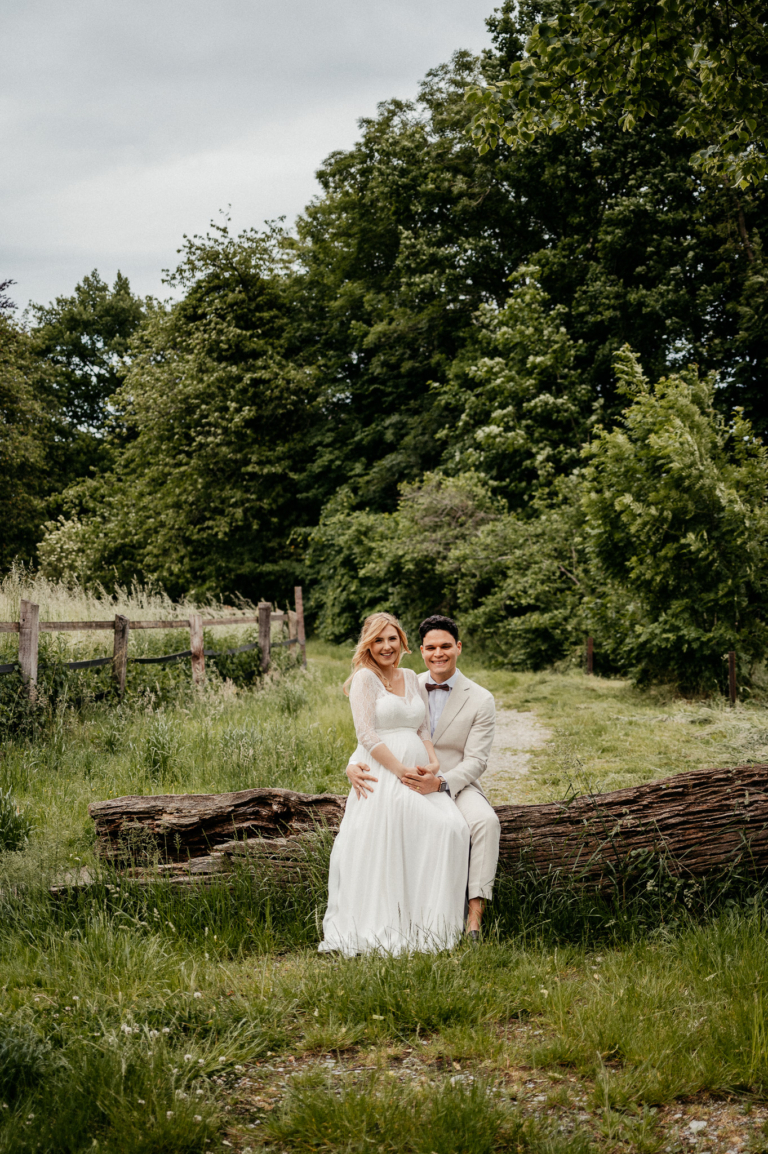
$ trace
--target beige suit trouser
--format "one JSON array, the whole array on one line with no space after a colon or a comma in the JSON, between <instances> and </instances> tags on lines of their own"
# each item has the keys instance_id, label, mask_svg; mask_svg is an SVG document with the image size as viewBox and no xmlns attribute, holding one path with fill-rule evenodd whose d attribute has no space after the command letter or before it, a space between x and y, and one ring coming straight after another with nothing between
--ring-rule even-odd
<instances>
[{"instance_id":1,"label":"beige suit trouser","mask_svg":"<svg viewBox=\"0 0 768 1154\"><path fill-rule=\"evenodd\" d=\"M455 797L455 802L470 829L471 842L468 881L468 898L482 898L488 900L492 897L493 886L499 857L500 823L495 811L482 793L470 787L466 787Z\"/></svg>"}]
</instances>

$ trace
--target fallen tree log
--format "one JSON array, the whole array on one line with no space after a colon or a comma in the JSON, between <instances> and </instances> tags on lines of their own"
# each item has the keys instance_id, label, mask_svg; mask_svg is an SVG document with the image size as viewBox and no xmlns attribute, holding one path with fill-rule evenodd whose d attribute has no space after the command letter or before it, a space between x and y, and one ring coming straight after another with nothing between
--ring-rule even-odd
<instances>
[{"instance_id":1,"label":"fallen tree log","mask_svg":"<svg viewBox=\"0 0 768 1154\"><path fill-rule=\"evenodd\" d=\"M768 868L768 764L698 770L606 794L576 797L558 804L495 807L501 826L500 867L513 870L523 859L537 872L566 871L591 884L603 884L618 872L647 860L648 855L664 856L671 872L697 877L738 865L753 872ZM308 795L282 789L257 789L217 795L163 795L151 797L124 797L92 804L88 809L96 825L98 853L116 864L136 863L141 856L169 863L160 872L184 877L227 870L238 853L263 861L291 860L298 871L308 833L323 827L335 832L343 815L346 798L329 794Z\"/></svg>"},{"instance_id":2,"label":"fallen tree log","mask_svg":"<svg viewBox=\"0 0 768 1154\"><path fill-rule=\"evenodd\" d=\"M222 843L249 838L271 839L300 834L324 826L337 829L344 812L345 798L329 794L309 795L283 789L253 789L224 794L129 796L91 804L88 808L96 826L98 854L112 860L153 850L163 861L181 861L210 854L210 850Z\"/></svg>"}]
</instances>

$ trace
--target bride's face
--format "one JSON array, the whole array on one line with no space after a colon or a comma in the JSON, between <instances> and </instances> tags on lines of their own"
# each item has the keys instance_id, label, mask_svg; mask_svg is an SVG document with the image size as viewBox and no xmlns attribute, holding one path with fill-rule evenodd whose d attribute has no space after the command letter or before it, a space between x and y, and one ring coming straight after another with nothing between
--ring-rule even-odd
<instances>
[{"instance_id":1,"label":"bride's face","mask_svg":"<svg viewBox=\"0 0 768 1154\"><path fill-rule=\"evenodd\" d=\"M370 647L371 654L382 669L389 671L397 667L400 654L401 645L398 632L392 626L386 626L382 632L375 638Z\"/></svg>"}]
</instances>

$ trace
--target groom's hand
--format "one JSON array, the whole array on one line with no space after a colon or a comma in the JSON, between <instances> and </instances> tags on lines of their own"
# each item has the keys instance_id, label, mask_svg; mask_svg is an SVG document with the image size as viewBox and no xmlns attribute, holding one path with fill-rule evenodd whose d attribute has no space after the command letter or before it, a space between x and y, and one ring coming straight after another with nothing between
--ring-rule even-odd
<instances>
[{"instance_id":1,"label":"groom's hand","mask_svg":"<svg viewBox=\"0 0 768 1154\"><path fill-rule=\"evenodd\" d=\"M433 770L431 766L416 766L415 769L411 769L407 770L402 779L407 786L416 792L423 794L427 794L438 791L440 785L441 779Z\"/></svg>"},{"instance_id":2,"label":"groom's hand","mask_svg":"<svg viewBox=\"0 0 768 1154\"><path fill-rule=\"evenodd\" d=\"M346 774L355 791L357 797L364 800L368 793L373 793L373 787L370 783L377 783L379 779L372 775L368 766L363 763L350 763L345 770Z\"/></svg>"}]
</instances>

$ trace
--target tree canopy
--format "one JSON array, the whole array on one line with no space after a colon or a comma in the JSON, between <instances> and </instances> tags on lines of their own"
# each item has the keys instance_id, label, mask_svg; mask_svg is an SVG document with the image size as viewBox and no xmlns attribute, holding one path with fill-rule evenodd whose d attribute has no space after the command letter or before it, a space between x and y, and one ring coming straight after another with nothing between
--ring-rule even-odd
<instances>
[{"instance_id":1,"label":"tree canopy","mask_svg":"<svg viewBox=\"0 0 768 1154\"><path fill-rule=\"evenodd\" d=\"M234 235L226 222L184 242L169 304L137 300L122 277L110 288L94 273L47 309L35 308L7 351L17 435L42 420L39 452L27 458L18 541L54 575L110 583L137 578L161 583L170 594L284 599L297 581L308 586L311 615L322 635L338 640L353 635L361 614L378 605L414 618L436 608L455 613L495 658L518 668L571 659L592 631L605 669L659 677L665 662L649 623L663 611L631 560L648 536L651 578L669 552L645 524L612 513L613 490L646 506L656 485L675 540L669 572L693 566L684 541L711 519L723 566L761 517L759 437L767 431L768 291L762 240L767 225L764 184L739 188L690 163L691 142L679 134L683 96L665 99L629 132L607 112L481 152L472 141L467 87L502 83L540 22L568 14L560 0L516 8L508 0L489 19L493 48L478 59L463 51L427 75L414 101L384 101L350 149L329 155L318 173L320 192L290 229L280 223ZM664 597L692 606L683 629L667 628L671 669L681 685L716 684L725 637L725 580L712 573L665 585ZM681 472L679 493L664 480L666 463L630 431L643 428L652 442L678 437L710 461L701 519L687 522L682 509L695 504L695 469ZM763 587L750 577L737 618L761 638ZM626 413L629 361L651 383ZM738 463L733 429L749 440L750 463ZM735 638L750 670L756 658L740 625ZM725 491L735 495L722 517L716 502Z\"/></svg>"},{"instance_id":2,"label":"tree canopy","mask_svg":"<svg viewBox=\"0 0 768 1154\"><path fill-rule=\"evenodd\" d=\"M765 178L768 166L768 6L762 0L586 0L576 4L540 4L540 16L526 40L524 53L510 64L508 75L487 86L473 86L467 97L478 110L471 132L482 153L503 141L512 147L528 144L541 134L560 133L572 127L580 130L608 121L630 130L647 117L658 117L671 103L675 110L675 133L694 142L693 162L704 171L742 189Z\"/></svg>"}]
</instances>

